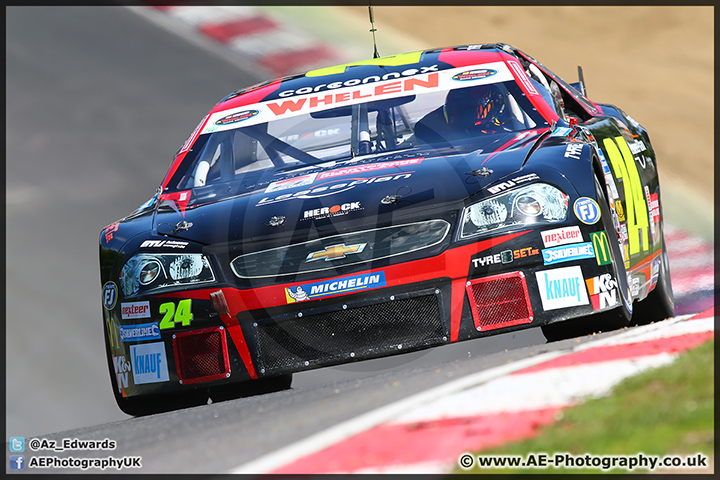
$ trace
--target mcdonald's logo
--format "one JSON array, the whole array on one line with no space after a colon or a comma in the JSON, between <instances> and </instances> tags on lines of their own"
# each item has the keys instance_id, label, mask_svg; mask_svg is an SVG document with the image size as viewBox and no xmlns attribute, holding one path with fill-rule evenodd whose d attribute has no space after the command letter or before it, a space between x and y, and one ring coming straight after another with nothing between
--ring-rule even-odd
<instances>
[{"instance_id":1,"label":"mcdonald's logo","mask_svg":"<svg viewBox=\"0 0 720 480\"><path fill-rule=\"evenodd\" d=\"M610 252L607 236L605 231L598 232L593 232L590 234L592 243L595 253L595 255L598 265L605 265L611 263Z\"/></svg>"}]
</instances>

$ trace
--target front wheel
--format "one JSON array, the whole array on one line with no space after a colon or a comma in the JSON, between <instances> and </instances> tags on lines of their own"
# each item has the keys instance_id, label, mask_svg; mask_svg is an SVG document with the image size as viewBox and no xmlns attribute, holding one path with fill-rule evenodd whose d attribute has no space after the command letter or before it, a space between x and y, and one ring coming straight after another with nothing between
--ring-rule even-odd
<instances>
[{"instance_id":1,"label":"front wheel","mask_svg":"<svg viewBox=\"0 0 720 480\"><path fill-rule=\"evenodd\" d=\"M137 397L131 397L125 398L115 392L116 401L120 409L125 413L132 416L143 416L175 410L203 405L207 404L208 398L208 394L205 388L191 391L168 394L160 394Z\"/></svg>"}]
</instances>

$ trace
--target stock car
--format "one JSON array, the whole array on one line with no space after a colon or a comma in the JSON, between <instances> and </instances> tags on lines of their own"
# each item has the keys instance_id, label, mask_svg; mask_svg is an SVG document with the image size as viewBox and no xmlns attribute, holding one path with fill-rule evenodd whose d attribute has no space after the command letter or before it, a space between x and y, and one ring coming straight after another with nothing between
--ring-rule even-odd
<instances>
[{"instance_id":1,"label":"stock car","mask_svg":"<svg viewBox=\"0 0 720 480\"><path fill-rule=\"evenodd\" d=\"M155 195L130 215L105 227L100 235L100 264L105 340L113 390L120 409L136 416L290 387L293 372L428 348L495 334L539 326L549 341L671 317L674 310L656 160L647 131L619 108L587 99L581 66L578 81L570 85L518 48L497 42L413 52L315 70L258 84L227 95L203 118L179 150Z\"/></svg>"}]
</instances>

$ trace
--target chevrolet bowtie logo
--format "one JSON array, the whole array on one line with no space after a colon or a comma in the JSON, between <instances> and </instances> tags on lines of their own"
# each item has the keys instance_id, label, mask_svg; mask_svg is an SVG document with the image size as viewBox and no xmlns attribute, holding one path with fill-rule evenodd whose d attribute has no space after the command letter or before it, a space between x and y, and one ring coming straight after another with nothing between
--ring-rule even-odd
<instances>
[{"instance_id":1,"label":"chevrolet bowtie logo","mask_svg":"<svg viewBox=\"0 0 720 480\"><path fill-rule=\"evenodd\" d=\"M310 253L306 258L306 262L309 262L322 259L329 261L346 257L347 254L358 253L362 252L366 245L366 243L347 246L345 244L335 245L327 247L322 251L314 252Z\"/></svg>"}]
</instances>

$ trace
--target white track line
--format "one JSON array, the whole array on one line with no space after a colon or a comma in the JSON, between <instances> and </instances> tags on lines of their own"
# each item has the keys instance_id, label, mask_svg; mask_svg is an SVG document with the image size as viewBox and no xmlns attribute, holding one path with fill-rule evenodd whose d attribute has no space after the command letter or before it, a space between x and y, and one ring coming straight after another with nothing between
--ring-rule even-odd
<instances>
[{"instance_id":1,"label":"white track line","mask_svg":"<svg viewBox=\"0 0 720 480\"><path fill-rule=\"evenodd\" d=\"M377 409L364 414L303 439L260 458L232 469L227 473L248 474L267 473L301 458L319 451L349 437L392 419L415 407L462 390L509 374L561 356L567 352L557 351L535 356L466 376Z\"/></svg>"},{"instance_id":2,"label":"white track line","mask_svg":"<svg viewBox=\"0 0 720 480\"><path fill-rule=\"evenodd\" d=\"M630 329L608 338L596 340L567 349L546 353L466 376L366 413L232 469L227 473L253 474L268 473L309 455L316 453L354 435L386 422L405 421L415 418L425 418L428 406L437 414L439 406L451 395L456 396L453 405L457 407L459 399L471 396L470 405L476 404L478 391L483 390L483 398L491 398L514 380L507 377L511 373L566 355L589 348L651 340L657 338L714 330L714 317L690 322L684 322L693 315L686 315L659 323ZM586 392L586 396L605 395L622 379L646 369L660 366L672 362L676 355L664 353L639 358L598 363L588 366L563 367L515 376L519 379L535 378L543 385L557 385L560 378L578 370L589 369L596 371L585 376L596 386ZM539 403L545 405L555 404L566 405L584 397L579 391L568 386L557 398L546 395ZM598 386L596 370L600 368L609 379ZM407 471L415 471L414 467L408 464ZM434 471L441 471L439 464ZM459 409L453 408L456 415ZM683 325L689 323L696 325Z\"/></svg>"},{"instance_id":3,"label":"white track line","mask_svg":"<svg viewBox=\"0 0 720 480\"><path fill-rule=\"evenodd\" d=\"M660 353L631 359L616 360L563 367L551 368L539 371L502 376L491 381L435 400L413 409L395 418L387 423L395 425L458 418L537 410L556 407L561 408L573 405L587 398L607 396L613 388L625 378L641 372L649 368L654 368L671 363L676 356L668 353Z\"/></svg>"}]
</instances>

